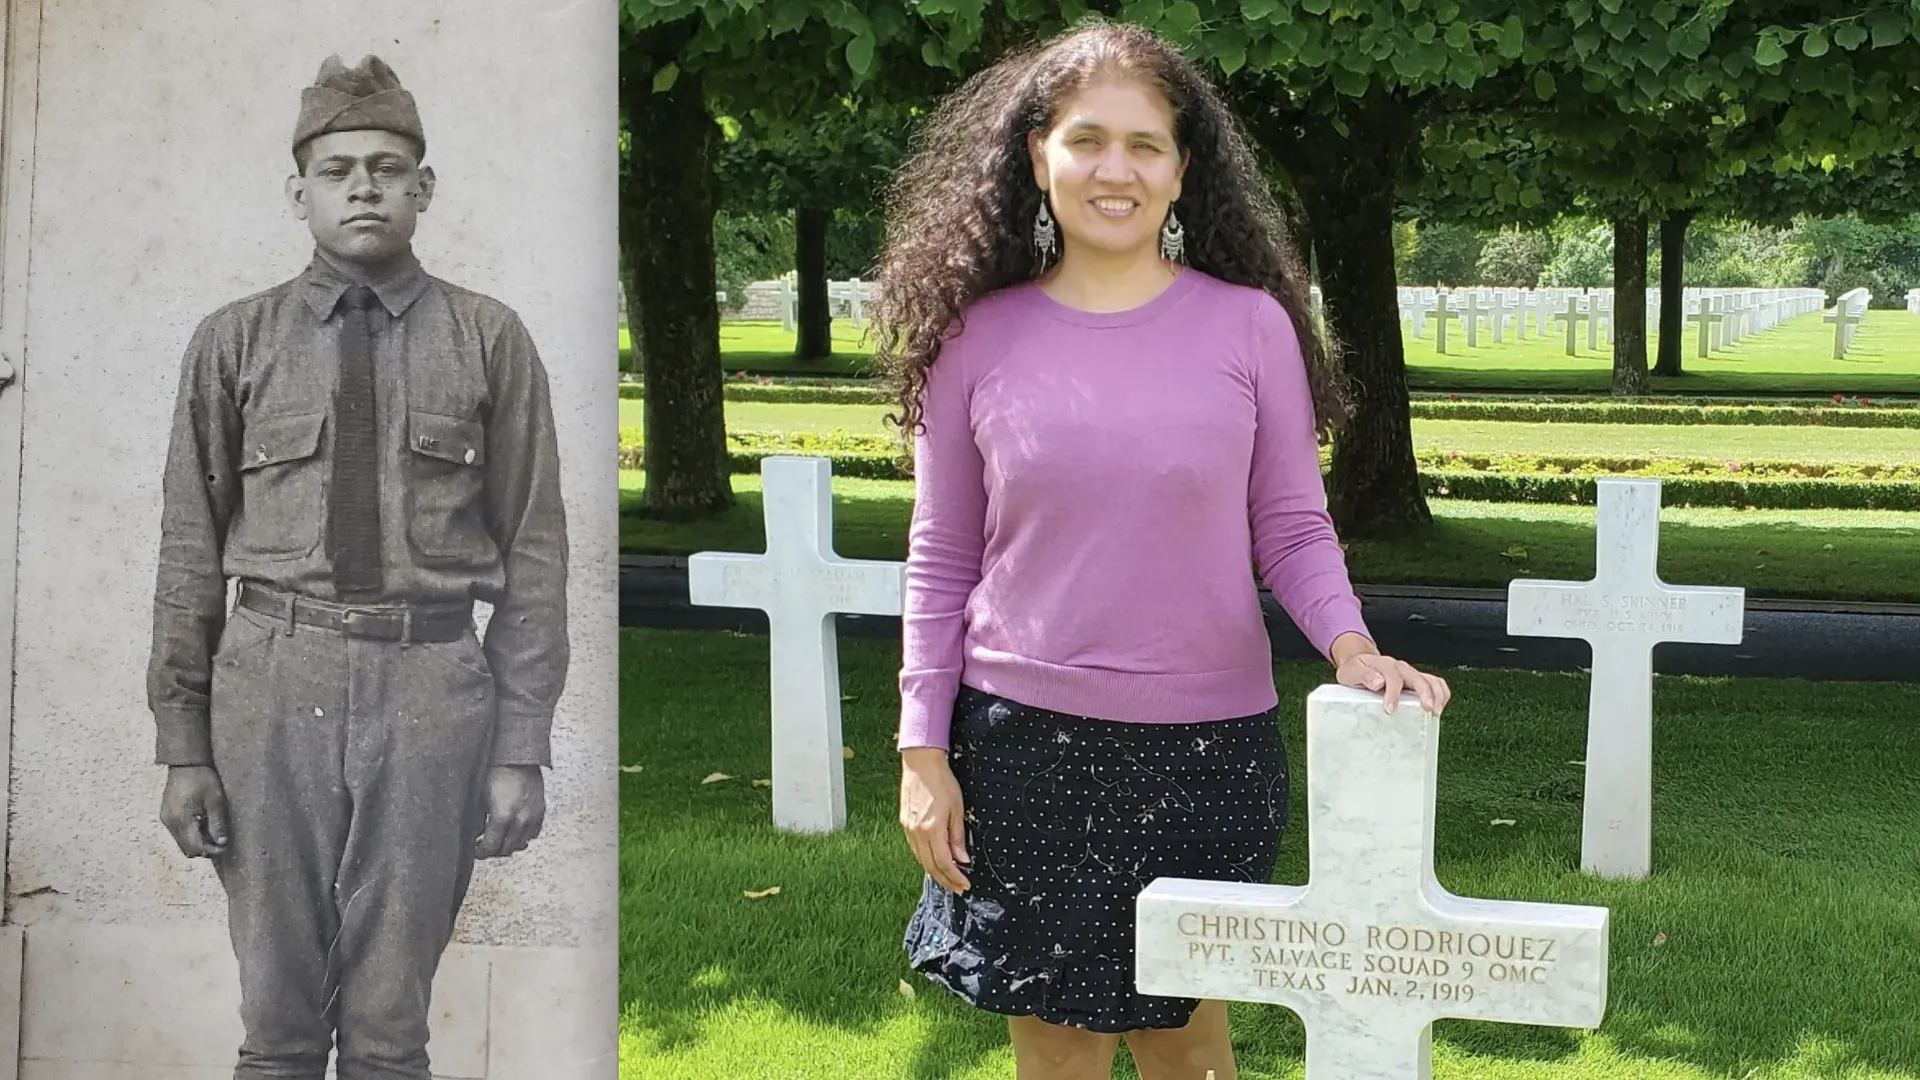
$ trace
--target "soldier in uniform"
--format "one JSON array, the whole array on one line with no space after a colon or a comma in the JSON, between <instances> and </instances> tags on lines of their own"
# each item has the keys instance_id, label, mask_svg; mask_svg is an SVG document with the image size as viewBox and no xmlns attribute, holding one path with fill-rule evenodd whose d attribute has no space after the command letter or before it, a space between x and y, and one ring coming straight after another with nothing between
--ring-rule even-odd
<instances>
[{"instance_id":1,"label":"soldier in uniform","mask_svg":"<svg viewBox=\"0 0 1920 1080\"><path fill-rule=\"evenodd\" d=\"M551 720L568 665L565 594L568 552L547 376L522 320L504 304L426 274L411 249L413 230L435 191L416 103L386 64L371 56L351 70L333 56L301 98L286 196L316 243L311 263L296 278L222 308L200 323L184 356L166 470L149 691L166 781L160 817L186 856L210 858L226 894L241 983L244 1032L235 1078L321 1078L336 1050L338 1080L426 1080L430 988L477 859L516 854L541 830ZM493 605L483 642L475 627L474 602Z\"/></svg>"}]
</instances>

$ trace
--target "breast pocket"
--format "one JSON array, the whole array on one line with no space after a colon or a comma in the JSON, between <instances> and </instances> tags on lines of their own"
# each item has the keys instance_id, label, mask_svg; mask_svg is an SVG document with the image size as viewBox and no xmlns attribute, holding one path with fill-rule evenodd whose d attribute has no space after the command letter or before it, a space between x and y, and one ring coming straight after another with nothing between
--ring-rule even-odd
<instances>
[{"instance_id":1,"label":"breast pocket","mask_svg":"<svg viewBox=\"0 0 1920 1080\"><path fill-rule=\"evenodd\" d=\"M325 462L319 453L326 416L325 412L253 416L245 422L239 465L242 503L239 527L232 542L243 551L256 556L293 557L309 555L318 545L322 535Z\"/></svg>"},{"instance_id":2,"label":"breast pocket","mask_svg":"<svg viewBox=\"0 0 1920 1080\"><path fill-rule=\"evenodd\" d=\"M492 542L484 521L485 428L481 422L413 409L409 414L409 444L411 462L409 536L416 553L428 558L483 559L492 554Z\"/></svg>"}]
</instances>

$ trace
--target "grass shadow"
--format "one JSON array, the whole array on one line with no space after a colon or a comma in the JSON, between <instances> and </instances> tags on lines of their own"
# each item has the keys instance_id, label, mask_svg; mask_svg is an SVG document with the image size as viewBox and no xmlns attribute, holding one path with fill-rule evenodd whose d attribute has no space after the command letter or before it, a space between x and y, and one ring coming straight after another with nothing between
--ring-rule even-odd
<instances>
[{"instance_id":1,"label":"grass shadow","mask_svg":"<svg viewBox=\"0 0 1920 1080\"><path fill-rule=\"evenodd\" d=\"M685 1051L711 1037L712 1018L740 1008L777 1013L783 1030L829 1031L873 1040L909 1010L921 1028L922 1051L917 1062L899 1045L886 1075L942 1077L1003 1045L1005 1028L954 1003L907 968L900 938L918 893L919 873L894 824L897 758L891 752L892 676L883 664L849 663L844 680L846 742L858 750L845 764L849 826L843 833L812 837L777 834L770 825L770 790L751 781L771 777L765 703L770 687L764 639L721 633L647 636L642 650L623 632L621 761L642 764L642 772L625 777L622 795L622 1004L666 1055ZM778 886L779 894L752 901L743 894ZM903 978L918 992L910 1003L897 992ZM732 779L702 784L715 771Z\"/></svg>"},{"instance_id":2,"label":"grass shadow","mask_svg":"<svg viewBox=\"0 0 1920 1080\"><path fill-rule=\"evenodd\" d=\"M1457 1021L1436 1024L1436 1060L1464 1075L1574 1080L1592 1075L1725 1076L1919 1076L1920 1039L1909 1020L1920 1013L1920 862L1910 832L1920 806L1920 772L1888 763L1920 761L1920 725L1912 724L1913 687L1667 679L1656 682L1655 874L1643 882L1606 882L1577 873L1587 681L1540 673L1448 671L1456 696L1442 735L1435 864L1441 883L1461 896L1607 905L1613 913L1610 1014L1595 1033ZM975 1012L907 972L898 940L920 880L894 824L897 645L867 640L842 640L849 828L830 837L780 837L769 828L767 791L749 782L768 773L766 640L714 632L623 631L621 760L643 767L622 782L622 1007L630 1026L645 1030L667 1060L777 1063L767 1070L671 1074L799 1076L845 1053L884 1071L848 1066L838 1076L974 1076L1005 1052L1004 1021ZM1245 1078L1297 1075L1300 1026L1284 1009L1246 1005L1233 1008ZM1294 813L1275 880L1299 884L1307 873L1306 774L1298 705L1287 706L1282 728L1295 764ZM1319 664L1279 667L1281 700L1296 704L1326 676ZM782 894L754 902L741 892L775 885ZM910 1002L896 991L903 977L918 991ZM715 770L736 779L701 784ZM718 1043L743 1045L731 1059Z\"/></svg>"}]
</instances>

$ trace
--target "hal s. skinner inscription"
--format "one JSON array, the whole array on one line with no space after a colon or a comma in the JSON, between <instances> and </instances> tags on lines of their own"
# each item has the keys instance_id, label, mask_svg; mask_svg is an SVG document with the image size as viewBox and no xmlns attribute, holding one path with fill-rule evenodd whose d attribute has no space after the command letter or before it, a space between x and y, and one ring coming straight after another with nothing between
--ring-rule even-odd
<instances>
[{"instance_id":1,"label":"hal s. skinner inscription","mask_svg":"<svg viewBox=\"0 0 1920 1080\"><path fill-rule=\"evenodd\" d=\"M1217 916L1188 912L1176 921L1189 960L1250 969L1258 986L1354 997L1384 997L1467 1002L1497 984L1549 984L1564 948L1559 939L1501 933L1462 932L1393 925L1360 924L1354 929L1339 921L1306 921L1268 917Z\"/></svg>"},{"instance_id":2,"label":"hal s. skinner inscription","mask_svg":"<svg viewBox=\"0 0 1920 1080\"><path fill-rule=\"evenodd\" d=\"M828 565L800 569L808 577L806 592L809 598L816 598L829 609L839 611L857 611L864 595L871 587L866 570L838 568ZM782 570L771 569L764 563L732 563L724 566L722 573L722 587L730 595L770 592L774 588L773 576Z\"/></svg>"},{"instance_id":3,"label":"hal s. skinner inscription","mask_svg":"<svg viewBox=\"0 0 1920 1080\"><path fill-rule=\"evenodd\" d=\"M1622 633L1680 634L1684 632L1687 601L1686 596L1665 596L1628 593L1614 594L1606 593L1570 592L1561 595L1562 630Z\"/></svg>"}]
</instances>

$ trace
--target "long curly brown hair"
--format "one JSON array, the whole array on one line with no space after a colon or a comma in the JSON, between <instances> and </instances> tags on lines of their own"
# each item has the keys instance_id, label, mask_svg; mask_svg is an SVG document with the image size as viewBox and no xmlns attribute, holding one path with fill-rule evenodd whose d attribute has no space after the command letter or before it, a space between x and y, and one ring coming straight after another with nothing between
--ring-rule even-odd
<instances>
[{"instance_id":1,"label":"long curly brown hair","mask_svg":"<svg viewBox=\"0 0 1920 1080\"><path fill-rule=\"evenodd\" d=\"M1159 89L1171 106L1178 149L1191 154L1176 211L1185 228L1185 262L1226 282L1263 289L1279 301L1290 316L1305 356L1317 428L1326 437L1346 419L1345 397L1337 377L1334 346L1311 313L1309 291L1279 211L1236 119L1215 89L1185 55L1157 35L1137 27L1094 19L1043 44L1015 51L968 80L939 104L917 133L912 155L891 185L873 314L876 360L898 409L889 419L909 434L920 431L922 395L942 344L974 300L993 291L1034 278L1041 269L1029 238L1043 195L1034 183L1027 133L1051 129L1060 103L1099 76L1138 78Z\"/></svg>"}]
</instances>

